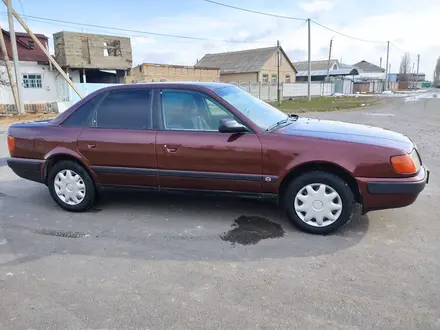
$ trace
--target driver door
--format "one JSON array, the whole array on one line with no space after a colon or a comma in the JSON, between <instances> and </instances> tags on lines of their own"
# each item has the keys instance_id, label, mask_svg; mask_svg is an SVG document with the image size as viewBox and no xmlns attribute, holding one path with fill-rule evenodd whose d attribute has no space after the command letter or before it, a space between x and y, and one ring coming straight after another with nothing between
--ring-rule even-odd
<instances>
[{"instance_id":1,"label":"driver door","mask_svg":"<svg viewBox=\"0 0 440 330\"><path fill-rule=\"evenodd\" d=\"M157 132L156 146L160 188L165 190L174 189L245 192L261 192L262 184L262 146L258 137L251 129L248 133L234 134L218 132L219 121L223 118L234 117L232 113L206 94L184 89L165 89L161 91L160 110L160 119L162 130Z\"/></svg>"}]
</instances>

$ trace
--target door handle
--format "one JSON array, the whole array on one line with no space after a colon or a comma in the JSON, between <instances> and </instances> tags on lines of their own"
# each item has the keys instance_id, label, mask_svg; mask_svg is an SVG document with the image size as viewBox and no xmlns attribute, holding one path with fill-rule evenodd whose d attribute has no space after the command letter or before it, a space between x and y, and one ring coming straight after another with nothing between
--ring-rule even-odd
<instances>
[{"instance_id":1,"label":"door handle","mask_svg":"<svg viewBox=\"0 0 440 330\"><path fill-rule=\"evenodd\" d=\"M92 143L88 143L87 145L89 149L93 149L96 148L96 144Z\"/></svg>"},{"instance_id":2,"label":"door handle","mask_svg":"<svg viewBox=\"0 0 440 330\"><path fill-rule=\"evenodd\" d=\"M177 147L164 145L165 150L168 152L173 153L177 151Z\"/></svg>"}]
</instances>

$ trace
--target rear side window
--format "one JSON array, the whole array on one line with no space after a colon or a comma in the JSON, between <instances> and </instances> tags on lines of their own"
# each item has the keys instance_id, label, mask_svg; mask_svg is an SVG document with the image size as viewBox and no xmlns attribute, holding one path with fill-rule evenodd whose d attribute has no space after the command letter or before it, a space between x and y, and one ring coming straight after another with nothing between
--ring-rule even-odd
<instances>
[{"instance_id":1,"label":"rear side window","mask_svg":"<svg viewBox=\"0 0 440 330\"><path fill-rule=\"evenodd\" d=\"M112 129L141 130L150 128L151 120L152 90L146 89L128 89L109 92L99 105L93 118L94 127Z\"/></svg>"}]
</instances>

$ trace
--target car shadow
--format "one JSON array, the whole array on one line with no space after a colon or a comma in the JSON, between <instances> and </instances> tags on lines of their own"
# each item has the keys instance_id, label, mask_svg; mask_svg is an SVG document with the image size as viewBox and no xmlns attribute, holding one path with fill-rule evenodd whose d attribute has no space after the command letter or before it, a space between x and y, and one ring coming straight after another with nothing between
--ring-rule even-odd
<instances>
[{"instance_id":1,"label":"car shadow","mask_svg":"<svg viewBox=\"0 0 440 330\"><path fill-rule=\"evenodd\" d=\"M154 260L221 260L236 261L329 255L341 250L347 249L359 243L368 231L369 225L369 217L357 214L349 224L336 233L325 236L307 234L295 228L275 203L244 199L173 194L149 193L141 191L113 190L104 191L91 211L84 213L69 213L58 207L50 198L46 188L42 186L29 191L23 198L7 196L7 190L0 198L0 233L7 241L8 247L20 258L0 264L0 268L15 263L26 262L54 254L69 254L108 257L115 257Z\"/></svg>"}]
</instances>

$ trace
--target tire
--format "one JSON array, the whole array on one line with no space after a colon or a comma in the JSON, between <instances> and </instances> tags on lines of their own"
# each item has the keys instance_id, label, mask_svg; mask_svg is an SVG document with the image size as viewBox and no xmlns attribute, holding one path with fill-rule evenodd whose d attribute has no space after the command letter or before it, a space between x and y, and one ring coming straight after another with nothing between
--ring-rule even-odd
<instances>
[{"instance_id":1,"label":"tire","mask_svg":"<svg viewBox=\"0 0 440 330\"><path fill-rule=\"evenodd\" d=\"M356 203L353 192L347 183L337 176L331 173L320 171L308 172L293 180L288 186L285 192L283 200L283 207L290 221L298 228L308 233L324 235L332 233L339 229L350 221L353 216Z\"/></svg>"},{"instance_id":2,"label":"tire","mask_svg":"<svg viewBox=\"0 0 440 330\"><path fill-rule=\"evenodd\" d=\"M55 164L50 170L48 176L48 186L51 196L59 206L65 210L72 212L83 212L88 210L93 206L97 194L94 182L87 171L79 164L73 161L66 160ZM59 184L58 185L54 184L56 180ZM68 180L66 184L63 180ZM68 179L61 179L64 177ZM63 192L65 193L63 198Z\"/></svg>"}]
</instances>

